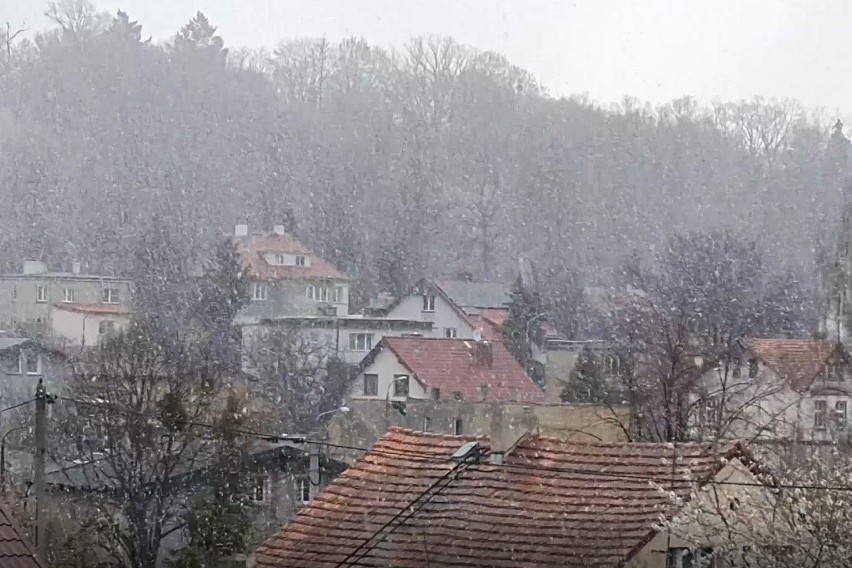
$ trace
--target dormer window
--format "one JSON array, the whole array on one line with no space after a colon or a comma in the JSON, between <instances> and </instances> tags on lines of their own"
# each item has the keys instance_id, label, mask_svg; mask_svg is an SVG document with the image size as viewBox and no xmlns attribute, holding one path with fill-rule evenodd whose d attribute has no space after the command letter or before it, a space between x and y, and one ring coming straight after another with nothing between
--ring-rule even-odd
<instances>
[{"instance_id":1,"label":"dormer window","mask_svg":"<svg viewBox=\"0 0 852 568\"><path fill-rule=\"evenodd\" d=\"M295 258L295 266L303 267L306 266L306 260L305 256L297 255Z\"/></svg>"},{"instance_id":2,"label":"dormer window","mask_svg":"<svg viewBox=\"0 0 852 568\"><path fill-rule=\"evenodd\" d=\"M275 264L278 265L282 266L287 264L286 260L286 255L282 253L276 253L274 257Z\"/></svg>"},{"instance_id":3,"label":"dormer window","mask_svg":"<svg viewBox=\"0 0 852 568\"><path fill-rule=\"evenodd\" d=\"M435 312L435 296L430 294L423 294L423 305L422 312Z\"/></svg>"}]
</instances>

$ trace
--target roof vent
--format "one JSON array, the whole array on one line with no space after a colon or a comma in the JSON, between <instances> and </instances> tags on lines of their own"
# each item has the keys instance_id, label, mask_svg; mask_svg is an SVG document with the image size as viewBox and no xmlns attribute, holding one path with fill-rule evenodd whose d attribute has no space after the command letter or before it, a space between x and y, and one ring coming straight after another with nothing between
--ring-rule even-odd
<instances>
[{"instance_id":1,"label":"roof vent","mask_svg":"<svg viewBox=\"0 0 852 568\"><path fill-rule=\"evenodd\" d=\"M286 229L285 225L281 224L277 224L273 226L273 233L280 236L284 236L286 233Z\"/></svg>"},{"instance_id":2,"label":"roof vent","mask_svg":"<svg viewBox=\"0 0 852 568\"><path fill-rule=\"evenodd\" d=\"M236 224L234 235L237 237L244 237L248 236L248 224Z\"/></svg>"}]
</instances>

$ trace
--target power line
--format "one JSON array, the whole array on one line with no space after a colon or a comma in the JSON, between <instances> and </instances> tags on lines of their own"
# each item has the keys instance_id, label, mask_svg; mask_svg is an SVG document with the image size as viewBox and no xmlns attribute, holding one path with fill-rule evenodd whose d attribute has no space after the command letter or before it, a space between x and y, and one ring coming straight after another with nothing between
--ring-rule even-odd
<instances>
[{"instance_id":1,"label":"power line","mask_svg":"<svg viewBox=\"0 0 852 568\"><path fill-rule=\"evenodd\" d=\"M229 432L268 441L290 441L295 443L314 444L332 448L364 452L370 455L394 458L415 459L426 462L445 463L450 459L435 454L410 450L394 450L387 448L370 448L311 439L300 435L279 435L238 428L224 428ZM499 465L476 464L475 469L481 470L485 467L501 468L589 477L644 481L663 485L672 482L672 477L665 475L657 476L603 471L599 470L593 471L541 465L504 462ZM736 486L745 487L765 487L779 489L804 490L852 491L852 486L846 485L791 484L777 483L770 484L709 479L701 482L698 485ZM106 403L87 401L66 397L60 397L67 401L122 413L127 413L149 418L163 419L159 414L124 408ZM174 422L192 427L224 430L220 427L209 423L187 420L178 420ZM683 479L677 482L684 484L692 484L696 481Z\"/></svg>"},{"instance_id":2,"label":"power line","mask_svg":"<svg viewBox=\"0 0 852 568\"><path fill-rule=\"evenodd\" d=\"M2 409L0 409L0 413L1 413L15 409L32 403L37 399L34 398Z\"/></svg>"}]
</instances>

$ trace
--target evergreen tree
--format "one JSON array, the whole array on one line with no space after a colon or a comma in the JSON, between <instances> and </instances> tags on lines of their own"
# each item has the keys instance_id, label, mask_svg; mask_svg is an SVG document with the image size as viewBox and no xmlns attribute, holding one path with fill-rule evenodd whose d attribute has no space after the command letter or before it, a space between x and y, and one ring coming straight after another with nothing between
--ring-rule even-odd
<instances>
[{"instance_id":1,"label":"evergreen tree","mask_svg":"<svg viewBox=\"0 0 852 568\"><path fill-rule=\"evenodd\" d=\"M206 55L212 61L218 61L224 63L228 51L224 46L224 42L220 35L216 35L217 28L211 25L208 19L202 12L198 11L195 17L182 27L174 39L174 49L181 52L187 52Z\"/></svg>"},{"instance_id":2,"label":"evergreen tree","mask_svg":"<svg viewBox=\"0 0 852 568\"><path fill-rule=\"evenodd\" d=\"M523 367L528 371L532 360L532 344L540 343L541 333L541 323L543 315L543 303L537 291L526 290L519 278L512 289L509 310L509 316L502 329L503 342L506 347Z\"/></svg>"},{"instance_id":3,"label":"evergreen tree","mask_svg":"<svg viewBox=\"0 0 852 568\"><path fill-rule=\"evenodd\" d=\"M834 184L843 183L849 172L850 149L852 149L852 144L843 131L844 125L839 118L834 125L828 142L826 146L825 156L827 173Z\"/></svg>"},{"instance_id":4,"label":"evergreen tree","mask_svg":"<svg viewBox=\"0 0 852 568\"><path fill-rule=\"evenodd\" d=\"M240 411L241 402L235 394L231 393L226 402L226 406L217 425L217 452L214 465L210 470L210 475L185 517L189 541L172 562L173 568L217 568L231 565L230 557L246 550L253 520L253 506L250 500L254 467L245 442L236 432L244 427L245 417Z\"/></svg>"},{"instance_id":5,"label":"evergreen tree","mask_svg":"<svg viewBox=\"0 0 852 568\"><path fill-rule=\"evenodd\" d=\"M563 402L570 403L591 403L600 404L606 402L609 390L601 372L601 363L598 357L589 349L583 349L579 355L576 364L570 375L569 381L565 386L560 396Z\"/></svg>"}]
</instances>

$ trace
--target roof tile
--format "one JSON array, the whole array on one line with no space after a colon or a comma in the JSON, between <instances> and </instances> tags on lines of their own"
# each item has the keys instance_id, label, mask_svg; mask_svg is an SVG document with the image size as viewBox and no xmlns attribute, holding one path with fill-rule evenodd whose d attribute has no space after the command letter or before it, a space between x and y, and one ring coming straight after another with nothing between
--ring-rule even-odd
<instances>
[{"instance_id":1,"label":"roof tile","mask_svg":"<svg viewBox=\"0 0 852 568\"><path fill-rule=\"evenodd\" d=\"M438 388L446 396L459 392L465 400L484 400L495 402L516 401L544 401L545 394L529 377L501 342L494 341L479 343L473 340L417 337L387 337L382 341L397 357L402 364L409 369L422 384L430 388ZM490 364L486 350L490 350Z\"/></svg>"},{"instance_id":2,"label":"roof tile","mask_svg":"<svg viewBox=\"0 0 852 568\"><path fill-rule=\"evenodd\" d=\"M5 506L0 505L0 566L14 568L42 568L43 566L35 556L34 550Z\"/></svg>"},{"instance_id":3,"label":"roof tile","mask_svg":"<svg viewBox=\"0 0 852 568\"><path fill-rule=\"evenodd\" d=\"M524 439L501 465L478 463L468 466L418 508L411 503L454 467L450 457L468 438L419 433L394 427L373 449L337 479L287 526L256 550L257 567L299 566L306 568L353 566L448 567L487 566L540 568L555 566L598 567L623 565L653 534L661 516L676 515L675 503L657 488L669 486L686 500L694 486L718 473L725 461L742 453L736 443L713 450L709 444L682 444L675 447L665 444L579 444L535 436ZM392 523L393 531L382 531L383 539L373 538L394 516L405 511L416 511L401 523ZM347 556L372 537L371 546L363 546L359 555L342 565ZM477 440L487 449L487 439Z\"/></svg>"},{"instance_id":4,"label":"roof tile","mask_svg":"<svg viewBox=\"0 0 852 568\"><path fill-rule=\"evenodd\" d=\"M755 338L750 341L751 350L782 377L793 389L800 391L808 389L814 380L821 371L831 355L835 353L838 347L835 343L824 340L802 339L775 339Z\"/></svg>"},{"instance_id":5,"label":"roof tile","mask_svg":"<svg viewBox=\"0 0 852 568\"><path fill-rule=\"evenodd\" d=\"M244 264L252 275L260 279L279 280L287 280L307 278L323 278L348 281L348 277L329 262L319 257L302 243L291 236L274 234L272 235L252 235L235 239L237 250ZM291 254L306 255L311 257L310 266L277 266L271 265L264 259L263 253L276 252Z\"/></svg>"}]
</instances>

